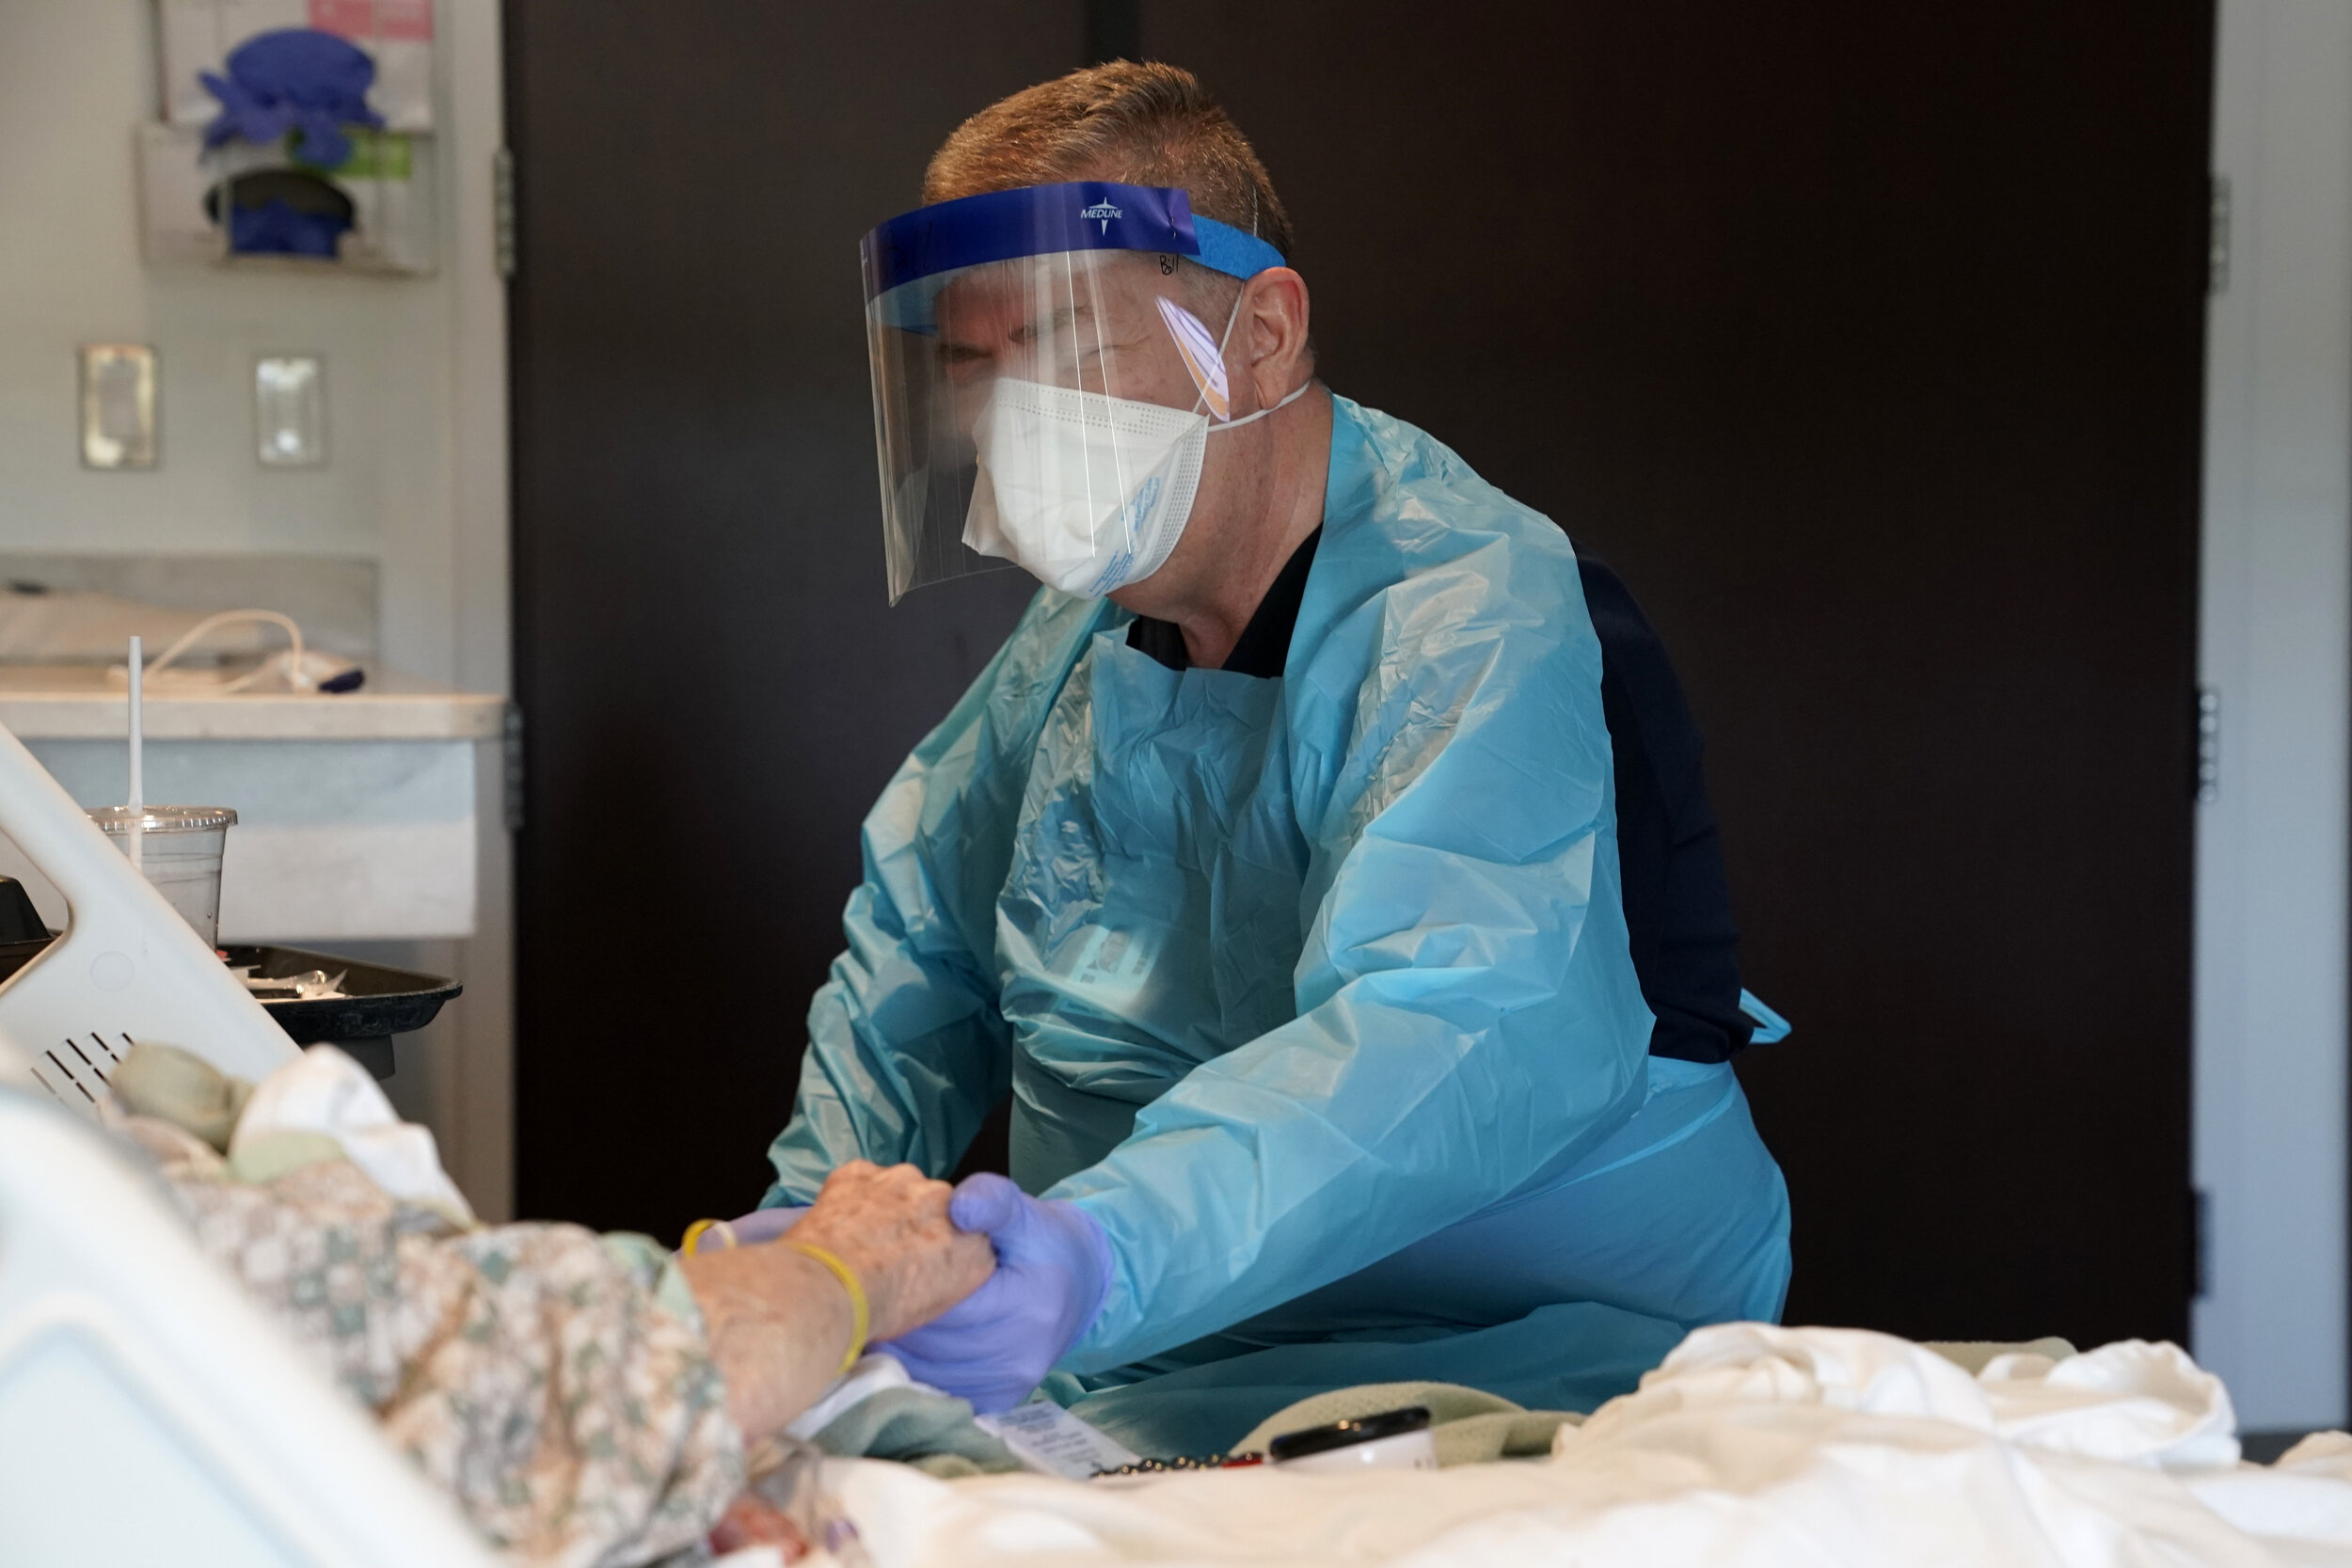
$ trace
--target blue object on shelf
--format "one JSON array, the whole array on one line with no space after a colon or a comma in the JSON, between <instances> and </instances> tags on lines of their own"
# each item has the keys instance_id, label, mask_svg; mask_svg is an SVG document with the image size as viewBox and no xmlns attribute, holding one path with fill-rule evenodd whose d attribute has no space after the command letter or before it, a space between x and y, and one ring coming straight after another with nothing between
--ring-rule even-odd
<instances>
[{"instance_id":1,"label":"blue object on shelf","mask_svg":"<svg viewBox=\"0 0 2352 1568\"><path fill-rule=\"evenodd\" d=\"M230 225L230 249L237 254L294 254L333 259L338 255L338 238L350 225L331 213L299 213L281 199L273 198L254 207L232 206Z\"/></svg>"},{"instance_id":2,"label":"blue object on shelf","mask_svg":"<svg viewBox=\"0 0 2352 1568\"><path fill-rule=\"evenodd\" d=\"M227 228L231 253L297 255L331 260L338 258L340 237L356 225L356 207L349 196L328 179L303 169L262 169L232 177L206 194L206 211L214 222Z\"/></svg>"},{"instance_id":3,"label":"blue object on shelf","mask_svg":"<svg viewBox=\"0 0 2352 1568\"><path fill-rule=\"evenodd\" d=\"M299 135L291 150L304 161L327 169L342 165L353 156L353 146L342 127L355 124L381 129L386 122L365 101L375 75L375 65L364 52L342 38L316 29L294 28L260 33L228 55L226 77L203 71L200 82L222 103L222 111L205 130L205 146L213 150L234 138L260 145L276 144L292 131Z\"/></svg>"}]
</instances>

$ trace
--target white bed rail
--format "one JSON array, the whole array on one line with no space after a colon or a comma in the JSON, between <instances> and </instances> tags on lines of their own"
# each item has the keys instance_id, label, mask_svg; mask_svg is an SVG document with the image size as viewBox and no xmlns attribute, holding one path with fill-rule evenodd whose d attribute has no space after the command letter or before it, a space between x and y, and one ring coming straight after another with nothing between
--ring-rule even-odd
<instances>
[{"instance_id":1,"label":"white bed rail","mask_svg":"<svg viewBox=\"0 0 2352 1568\"><path fill-rule=\"evenodd\" d=\"M0 728L0 830L61 891L71 911L69 930L0 987L0 1562L10 1568L487 1568L494 1560L419 1474L385 1442L362 1411L322 1378L202 1253L155 1181L68 1109L93 1119L110 1069L134 1040L175 1044L252 1082L298 1054L261 1005L15 738Z\"/></svg>"},{"instance_id":2,"label":"white bed rail","mask_svg":"<svg viewBox=\"0 0 2352 1568\"><path fill-rule=\"evenodd\" d=\"M0 1086L0 1560L14 1568L489 1568L494 1560L423 1479L384 1441L361 1410L321 1377L201 1252L151 1177L39 1091ZM0 1042L8 1083L23 1083L24 1065Z\"/></svg>"},{"instance_id":3,"label":"white bed rail","mask_svg":"<svg viewBox=\"0 0 2352 1568\"><path fill-rule=\"evenodd\" d=\"M257 1082L297 1053L294 1045L228 969L13 736L0 728L0 830L56 885L70 906L70 927L64 935L0 987L0 1037L15 1044L38 1085L71 1107L90 1115L112 1066L134 1039L180 1045L230 1074Z\"/></svg>"}]
</instances>

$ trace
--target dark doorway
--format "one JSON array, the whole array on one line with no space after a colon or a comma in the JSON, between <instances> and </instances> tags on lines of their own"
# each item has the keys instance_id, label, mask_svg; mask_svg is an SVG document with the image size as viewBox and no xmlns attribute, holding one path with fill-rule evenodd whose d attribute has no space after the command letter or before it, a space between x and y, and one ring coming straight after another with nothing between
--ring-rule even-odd
<instances>
[{"instance_id":1,"label":"dark doorway","mask_svg":"<svg viewBox=\"0 0 2352 1568\"><path fill-rule=\"evenodd\" d=\"M766 1187L765 1146L788 1116L808 1001L840 945L839 913L860 873L855 826L896 765L990 657L1034 585L1009 572L886 607L855 242L868 227L915 203L927 156L961 118L998 96L1082 63L1084 19L1070 0L940 0L860 7L655 0L589 6L508 0L508 109L520 220L513 307L516 688L528 732L524 826L518 841L517 1195L520 1212L674 1236L693 1216L749 1208Z\"/></svg>"},{"instance_id":2,"label":"dark doorway","mask_svg":"<svg viewBox=\"0 0 2352 1568\"><path fill-rule=\"evenodd\" d=\"M1258 143L1296 218L1327 377L1337 389L1426 427L1620 568L1674 651L1707 734L1751 984L1798 1025L1744 1073L1794 1193L1798 1255L1790 1316L1939 1337L2185 1335L2191 752L2210 5L2090 0L2064 8L1669 5L1142 4L1142 47L1201 72ZM521 874L520 1197L527 1212L660 1229L755 1196L855 866L854 824L899 756L988 655L1023 596L1014 578L956 584L884 610L854 267L855 235L909 203L926 153L963 114L1079 61L1098 6L961 3L868 8L511 1L510 115L520 171L522 269L516 290L517 667L532 744Z\"/></svg>"},{"instance_id":3,"label":"dark doorway","mask_svg":"<svg viewBox=\"0 0 2352 1568\"><path fill-rule=\"evenodd\" d=\"M1203 73L1258 145L1293 211L1331 385L1434 432L1497 484L1550 514L1624 574L1672 649L1705 732L1750 985L1796 1023L1790 1041L1748 1057L1742 1075L1791 1185L1797 1255L1789 1321L1862 1324L1923 1337L2185 1337L2188 1297L2191 784L2211 6L2201 2L1757 7L1713 1L1439 8L1399 0L1307 0L1274 8L1145 3L1145 47Z\"/></svg>"}]
</instances>

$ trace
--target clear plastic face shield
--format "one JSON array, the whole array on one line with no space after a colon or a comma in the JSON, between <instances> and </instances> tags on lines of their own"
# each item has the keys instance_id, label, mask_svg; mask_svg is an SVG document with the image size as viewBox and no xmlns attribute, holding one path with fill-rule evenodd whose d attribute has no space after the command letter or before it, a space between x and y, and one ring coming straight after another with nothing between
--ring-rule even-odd
<instances>
[{"instance_id":1,"label":"clear plastic face shield","mask_svg":"<svg viewBox=\"0 0 2352 1568\"><path fill-rule=\"evenodd\" d=\"M1272 411L1235 404L1224 352L1239 296L1238 281L1284 261L1265 241L1192 214L1183 190L1086 182L993 193L923 208L880 226L863 242L868 333L891 602L927 583L1013 563L1063 592L1097 597L1157 571L1182 532L1200 480L1209 435Z\"/></svg>"}]
</instances>

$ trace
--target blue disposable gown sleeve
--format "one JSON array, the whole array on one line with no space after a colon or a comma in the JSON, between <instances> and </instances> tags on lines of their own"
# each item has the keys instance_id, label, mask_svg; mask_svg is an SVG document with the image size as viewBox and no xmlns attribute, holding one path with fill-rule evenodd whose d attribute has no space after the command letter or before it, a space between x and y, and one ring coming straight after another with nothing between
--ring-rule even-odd
<instances>
[{"instance_id":1,"label":"blue disposable gown sleeve","mask_svg":"<svg viewBox=\"0 0 2352 1568\"><path fill-rule=\"evenodd\" d=\"M809 1203L831 1170L849 1160L914 1164L935 1176L952 1171L986 1115L1009 1090L1009 1048L993 972L993 901L1003 883L1036 733L1097 612L1097 606L1041 592L1002 649L953 709L901 765L861 827L863 876L844 912L846 945L808 1010L808 1039L792 1118L769 1149L777 1176L763 1204Z\"/></svg>"},{"instance_id":2,"label":"blue disposable gown sleeve","mask_svg":"<svg viewBox=\"0 0 2352 1568\"><path fill-rule=\"evenodd\" d=\"M1300 824L1311 846L1295 1020L1196 1069L1138 1114L1133 1134L1103 1160L1055 1187L1103 1223L1117 1261L1104 1311L1062 1365L1077 1372L1104 1370L1211 1333L1349 1274L1490 1205L1613 1132L1638 1104L1652 1022L1630 962L1617 878L1598 649L1565 542L1537 517L1535 526L1469 527L1459 556L1339 609L1304 662L1295 642L1287 679ZM1356 570L1341 552L1389 547L1378 530L1327 536L1316 572Z\"/></svg>"}]
</instances>

